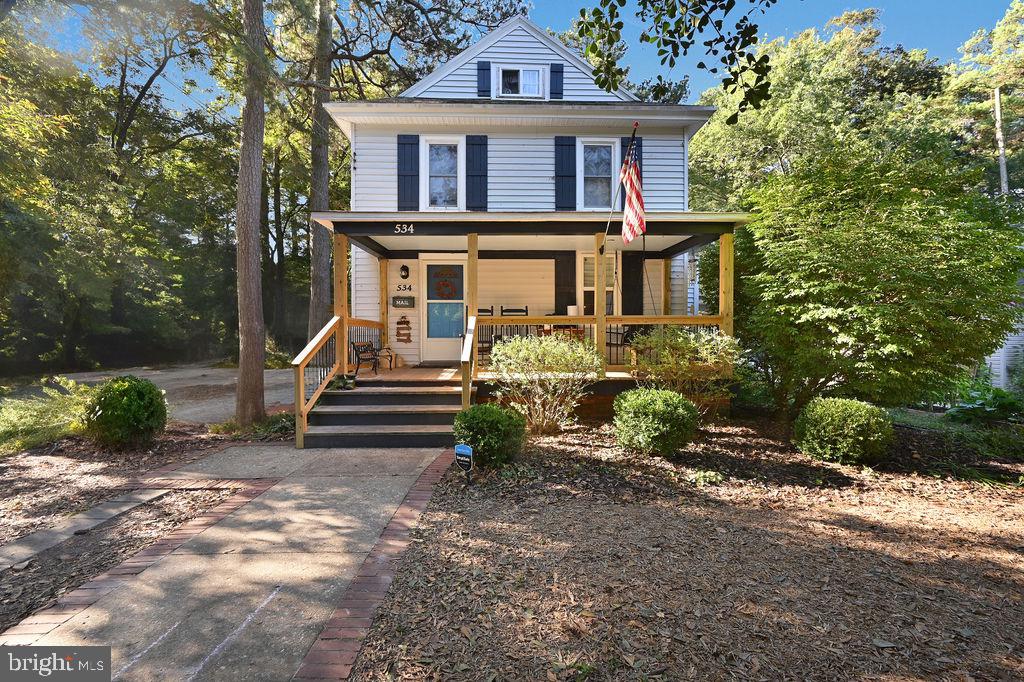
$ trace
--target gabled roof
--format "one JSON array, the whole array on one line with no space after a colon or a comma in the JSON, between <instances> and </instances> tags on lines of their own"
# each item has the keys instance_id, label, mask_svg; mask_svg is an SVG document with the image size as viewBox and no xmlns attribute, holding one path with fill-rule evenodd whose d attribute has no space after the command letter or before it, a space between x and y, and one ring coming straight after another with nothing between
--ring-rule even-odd
<instances>
[{"instance_id":1,"label":"gabled roof","mask_svg":"<svg viewBox=\"0 0 1024 682\"><path fill-rule=\"evenodd\" d=\"M585 73L589 74L593 73L593 67L576 53L528 19L525 15L517 15L503 23L463 51L400 94L399 97L416 97L462 66L470 62L482 52L496 43L516 29L522 28L579 68ZM626 102L639 101L638 97L620 87L614 94Z\"/></svg>"}]
</instances>

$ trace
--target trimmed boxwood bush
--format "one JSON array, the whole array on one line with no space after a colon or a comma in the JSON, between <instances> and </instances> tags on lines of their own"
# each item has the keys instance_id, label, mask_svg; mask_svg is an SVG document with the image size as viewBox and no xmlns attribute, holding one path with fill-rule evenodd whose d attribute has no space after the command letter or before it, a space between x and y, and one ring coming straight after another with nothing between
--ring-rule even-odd
<instances>
[{"instance_id":1,"label":"trimmed boxwood bush","mask_svg":"<svg viewBox=\"0 0 1024 682\"><path fill-rule=\"evenodd\" d=\"M521 450L525 441L526 424L525 419L515 411L495 404L486 403L472 406L456 415L454 426L454 435L456 443L468 444L473 448L475 464L485 467L501 467L513 459Z\"/></svg>"},{"instance_id":2,"label":"trimmed boxwood bush","mask_svg":"<svg viewBox=\"0 0 1024 682\"><path fill-rule=\"evenodd\" d=\"M805 407L796 420L794 427L794 444L804 453L818 459L849 464L872 464L885 460L894 437L891 418L885 410L862 401L838 398L816 398Z\"/></svg>"},{"instance_id":3,"label":"trimmed boxwood bush","mask_svg":"<svg viewBox=\"0 0 1024 682\"><path fill-rule=\"evenodd\" d=\"M162 391L151 382L131 375L126 375L109 380L99 388L89 407L86 417L86 432L98 443L116 447L138 447L148 443L165 428L167 416L166 402Z\"/></svg>"},{"instance_id":4,"label":"trimmed boxwood bush","mask_svg":"<svg viewBox=\"0 0 1024 682\"><path fill-rule=\"evenodd\" d=\"M698 411L694 404L676 392L662 389L640 388L620 393L614 401L614 427L617 440L620 446L648 454L672 455L680 448L690 442L695 434L698 422Z\"/></svg>"}]
</instances>

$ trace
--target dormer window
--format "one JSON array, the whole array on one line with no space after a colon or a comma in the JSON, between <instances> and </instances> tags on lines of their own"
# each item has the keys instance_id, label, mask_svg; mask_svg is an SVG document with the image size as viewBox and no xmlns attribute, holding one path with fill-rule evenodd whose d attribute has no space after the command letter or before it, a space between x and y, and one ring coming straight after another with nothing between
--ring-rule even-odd
<instances>
[{"instance_id":1,"label":"dormer window","mask_svg":"<svg viewBox=\"0 0 1024 682\"><path fill-rule=\"evenodd\" d=\"M537 66L503 65L494 66L495 97L502 98L543 99L546 95L545 91L547 82L546 67Z\"/></svg>"}]
</instances>

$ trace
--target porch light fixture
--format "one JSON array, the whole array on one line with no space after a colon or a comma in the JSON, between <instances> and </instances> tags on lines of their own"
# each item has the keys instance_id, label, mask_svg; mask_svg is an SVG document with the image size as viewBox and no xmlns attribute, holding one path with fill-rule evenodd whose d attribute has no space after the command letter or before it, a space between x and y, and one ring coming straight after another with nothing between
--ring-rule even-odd
<instances>
[{"instance_id":1,"label":"porch light fixture","mask_svg":"<svg viewBox=\"0 0 1024 682\"><path fill-rule=\"evenodd\" d=\"M402 265L400 269L400 275L401 279L408 279L410 272L408 265Z\"/></svg>"}]
</instances>

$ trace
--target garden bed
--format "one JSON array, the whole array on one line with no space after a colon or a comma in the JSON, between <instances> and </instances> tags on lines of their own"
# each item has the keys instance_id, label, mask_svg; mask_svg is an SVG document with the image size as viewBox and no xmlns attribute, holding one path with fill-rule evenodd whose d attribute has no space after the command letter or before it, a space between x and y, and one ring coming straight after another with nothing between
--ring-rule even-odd
<instances>
[{"instance_id":1,"label":"garden bed","mask_svg":"<svg viewBox=\"0 0 1024 682\"><path fill-rule=\"evenodd\" d=\"M233 493L231 489L215 490L171 491L150 502L142 504L95 527L75 534L67 540L36 555L30 559L0 573L0 632L17 623L35 611L48 605L61 596L147 547L169 533L176 527L214 507Z\"/></svg>"},{"instance_id":2,"label":"garden bed","mask_svg":"<svg viewBox=\"0 0 1024 682\"><path fill-rule=\"evenodd\" d=\"M208 434L205 426L179 423L173 423L145 449L117 451L101 447L82 437L65 438L51 444L0 458L0 546L28 534L54 525L68 516L85 510L124 491L117 489L128 481L152 470L174 464L183 465L211 451L235 442L233 438Z\"/></svg>"},{"instance_id":3,"label":"garden bed","mask_svg":"<svg viewBox=\"0 0 1024 682\"><path fill-rule=\"evenodd\" d=\"M874 470L820 463L793 451L770 422L738 421L707 427L676 462L632 457L615 447L609 428L586 424L559 436L534 441L518 464L467 487L454 470L439 485L360 654L353 675L359 679L512 679L846 678L863 676L1019 678L1024 675L1024 560L1024 492L1019 487L953 480L933 466L949 460L968 468L996 467L1007 479L1024 474L1022 463L978 461L974 454L945 452L926 432L899 427L896 461Z\"/></svg>"}]
</instances>

